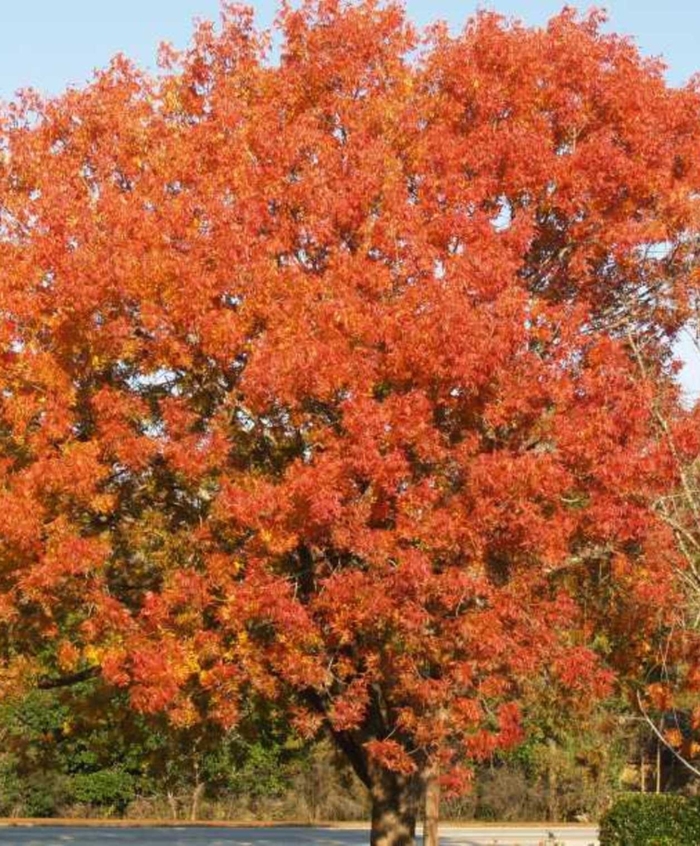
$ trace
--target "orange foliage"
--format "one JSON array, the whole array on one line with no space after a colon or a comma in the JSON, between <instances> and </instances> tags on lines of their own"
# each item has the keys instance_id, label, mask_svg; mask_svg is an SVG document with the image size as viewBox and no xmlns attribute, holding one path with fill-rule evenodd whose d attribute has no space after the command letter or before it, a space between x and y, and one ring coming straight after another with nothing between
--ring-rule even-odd
<instances>
[{"instance_id":1,"label":"orange foliage","mask_svg":"<svg viewBox=\"0 0 700 846\"><path fill-rule=\"evenodd\" d=\"M281 52L277 62L246 10L225 4L220 29L203 22L184 53L165 50L163 75L150 79L120 56L89 85L48 101L26 91L1 112L0 173L0 618L8 668L19 651L45 660L44 673L99 664L111 683L130 687L137 708L170 710L179 723L212 717L231 725L253 693L287 705L305 734L325 725L387 766L408 774L438 748L482 758L520 738L518 701L529 679L541 674L580 697L606 694L613 675L593 644L602 629L619 668L636 668L676 599L671 574L678 563L672 537L650 507L675 482L675 465L655 436L654 401L682 417L668 352L697 295L700 93L667 88L660 68L623 39L601 34L597 14L581 20L567 10L538 31L481 13L455 38L439 26L418 34L395 4L319 2L280 12ZM642 375L626 344L623 317L643 333L651 378ZM696 428L687 423L680 448L697 448Z\"/></svg>"}]
</instances>

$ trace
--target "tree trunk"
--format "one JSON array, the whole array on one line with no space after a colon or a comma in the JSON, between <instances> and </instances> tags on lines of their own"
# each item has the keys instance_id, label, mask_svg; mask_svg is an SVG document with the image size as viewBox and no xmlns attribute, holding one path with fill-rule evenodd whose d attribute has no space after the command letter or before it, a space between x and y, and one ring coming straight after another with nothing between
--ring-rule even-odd
<instances>
[{"instance_id":1,"label":"tree trunk","mask_svg":"<svg viewBox=\"0 0 700 846\"><path fill-rule=\"evenodd\" d=\"M371 836L370 841L371 846L414 846L416 823L422 792L422 780L419 775L405 776L382 769L372 767L372 782L370 790L372 805Z\"/></svg>"},{"instance_id":2,"label":"tree trunk","mask_svg":"<svg viewBox=\"0 0 700 846\"><path fill-rule=\"evenodd\" d=\"M167 796L168 802L170 806L171 811L173 820L178 820L178 812L177 801L172 791L168 789Z\"/></svg>"},{"instance_id":3,"label":"tree trunk","mask_svg":"<svg viewBox=\"0 0 700 846\"><path fill-rule=\"evenodd\" d=\"M199 782L195 787L193 791L192 797L190 817L190 821L197 821L199 817L199 805L206 786L204 782Z\"/></svg>"},{"instance_id":4,"label":"tree trunk","mask_svg":"<svg viewBox=\"0 0 700 846\"><path fill-rule=\"evenodd\" d=\"M657 794L661 793L662 773L662 751L660 738L656 737L656 780L655 791ZM664 716L662 715L660 720L659 731L663 734L664 726Z\"/></svg>"},{"instance_id":5,"label":"tree trunk","mask_svg":"<svg viewBox=\"0 0 700 846\"><path fill-rule=\"evenodd\" d=\"M559 813L557 767L557 745L555 740L550 738L547 742L548 750L548 765L547 772L548 794L548 821L553 822L558 821Z\"/></svg>"},{"instance_id":6,"label":"tree trunk","mask_svg":"<svg viewBox=\"0 0 700 846\"><path fill-rule=\"evenodd\" d=\"M438 777L439 773L437 764L433 764L427 769L425 777L425 816L424 825L423 846L439 846L438 827L439 823L440 789Z\"/></svg>"},{"instance_id":7,"label":"tree trunk","mask_svg":"<svg viewBox=\"0 0 700 846\"><path fill-rule=\"evenodd\" d=\"M415 846L416 822L425 793L425 758L419 760L414 756L417 769L415 773L406 775L390 771L380 766L367 755L366 746L368 740L385 735L387 723L380 691L375 691L371 711L372 721L378 728L376 733L368 733L330 729L331 736L339 749L344 753L359 779L369 791L372 808L370 846ZM306 691L306 699L318 712L327 713L324 703L315 691Z\"/></svg>"}]
</instances>

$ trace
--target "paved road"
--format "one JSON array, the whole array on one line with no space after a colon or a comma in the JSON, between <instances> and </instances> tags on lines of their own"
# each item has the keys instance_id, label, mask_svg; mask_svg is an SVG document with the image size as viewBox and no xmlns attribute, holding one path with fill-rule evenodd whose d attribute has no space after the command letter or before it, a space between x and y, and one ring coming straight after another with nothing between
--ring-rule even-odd
<instances>
[{"instance_id":1,"label":"paved road","mask_svg":"<svg viewBox=\"0 0 700 846\"><path fill-rule=\"evenodd\" d=\"M222 846L367 846L369 838L367 829L281 827L269 828L200 828L170 827L156 828L62 827L0 827L0 845L5 846L122 846ZM440 838L442 846L551 846L597 846L597 833L595 827L570 829L554 827L553 829L511 827L457 828L443 827ZM547 838L548 830L555 834L555 839Z\"/></svg>"}]
</instances>

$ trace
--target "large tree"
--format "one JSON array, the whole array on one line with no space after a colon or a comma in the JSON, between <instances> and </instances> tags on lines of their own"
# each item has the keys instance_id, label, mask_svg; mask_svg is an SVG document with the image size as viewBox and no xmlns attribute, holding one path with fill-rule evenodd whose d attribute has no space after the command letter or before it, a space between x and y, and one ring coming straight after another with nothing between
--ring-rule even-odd
<instances>
[{"instance_id":1,"label":"large tree","mask_svg":"<svg viewBox=\"0 0 700 846\"><path fill-rule=\"evenodd\" d=\"M167 712L182 726L206 719L234 725L246 698L273 700L303 733L329 731L372 793L375 846L411 844L425 783L438 768L453 786L467 778L463 765L520 739L520 697L534 684L588 699L606 693L614 666L635 670L677 598L671 573L683 562L653 504L678 481L658 429L659 384L666 416L681 413L671 354L674 336L692 314L697 283L700 97L696 88L669 89L659 63L643 59L629 41L600 33L600 15L580 19L567 10L537 31L489 14L478 15L455 37L440 25L418 34L397 5L324 1L281 10L279 54L245 9L225 5L220 29L200 23L189 51L162 50L163 74L151 79L119 57L87 86L48 100L26 91L4 109L0 127L0 623L4 683L64 684L100 671L109 683L129 688L136 709Z\"/></svg>"}]
</instances>

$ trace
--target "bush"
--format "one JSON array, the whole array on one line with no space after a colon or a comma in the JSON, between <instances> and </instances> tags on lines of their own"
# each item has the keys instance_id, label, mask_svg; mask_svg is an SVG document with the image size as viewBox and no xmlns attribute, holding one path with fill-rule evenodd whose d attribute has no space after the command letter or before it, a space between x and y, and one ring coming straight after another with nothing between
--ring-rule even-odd
<instances>
[{"instance_id":1,"label":"bush","mask_svg":"<svg viewBox=\"0 0 700 846\"><path fill-rule=\"evenodd\" d=\"M133 777L128 773L121 770L102 770L92 773L84 773L73 775L72 782L74 797L78 802L101 807L108 806L122 813L135 794Z\"/></svg>"},{"instance_id":2,"label":"bush","mask_svg":"<svg viewBox=\"0 0 700 846\"><path fill-rule=\"evenodd\" d=\"M70 784L64 775L54 772L34 772L23 778L21 789L21 802L17 809L22 816L46 818L60 815L62 809L71 799Z\"/></svg>"},{"instance_id":3,"label":"bush","mask_svg":"<svg viewBox=\"0 0 700 846\"><path fill-rule=\"evenodd\" d=\"M22 783L16 771L16 761L9 755L0 755L0 816L11 816L21 804L22 792Z\"/></svg>"},{"instance_id":4,"label":"bush","mask_svg":"<svg viewBox=\"0 0 700 846\"><path fill-rule=\"evenodd\" d=\"M671 843L675 846L696 846L700 841L700 804L697 799L689 799L679 795L663 794L634 794L619 798L601 820L600 829L600 846L666 846Z\"/></svg>"}]
</instances>

